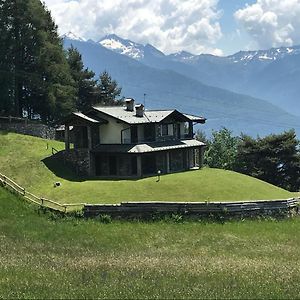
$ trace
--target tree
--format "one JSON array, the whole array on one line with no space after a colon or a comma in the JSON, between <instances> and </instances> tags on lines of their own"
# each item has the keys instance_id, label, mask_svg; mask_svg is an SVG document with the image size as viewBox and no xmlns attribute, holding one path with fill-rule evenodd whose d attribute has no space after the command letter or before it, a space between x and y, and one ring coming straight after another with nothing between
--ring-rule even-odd
<instances>
[{"instance_id":1,"label":"tree","mask_svg":"<svg viewBox=\"0 0 300 300\"><path fill-rule=\"evenodd\" d=\"M100 97L100 91L97 87L97 80L94 79L95 73L87 68L84 68L84 63L83 65L82 57L78 50L72 46L67 50L67 59L71 72L72 77L74 81L76 90L76 107L79 111L84 110L97 103Z\"/></svg>"},{"instance_id":2,"label":"tree","mask_svg":"<svg viewBox=\"0 0 300 300\"><path fill-rule=\"evenodd\" d=\"M99 103L101 103L105 105L119 105L123 103L123 99L122 98L118 98L121 94L122 88L118 86L117 82L111 78L107 71L104 71L100 76L100 80L98 84L98 87L100 91L100 99Z\"/></svg>"},{"instance_id":3,"label":"tree","mask_svg":"<svg viewBox=\"0 0 300 300\"><path fill-rule=\"evenodd\" d=\"M237 160L239 164L236 164L235 170L263 180L291 191L298 191L300 187L300 163L299 142L296 138L295 130L291 130L277 135L274 134L261 138L254 139L246 135L242 135L240 144L238 146Z\"/></svg>"},{"instance_id":4,"label":"tree","mask_svg":"<svg viewBox=\"0 0 300 300\"><path fill-rule=\"evenodd\" d=\"M21 116L26 112L29 118L33 117L35 114L39 114L44 121L51 121L61 117L73 109L74 103L74 96L75 90L73 86L73 82L70 72L63 50L62 43L57 33L57 28L52 19L50 13L42 3L38 0L0 0L0 92L5 96L5 100L1 106L1 110L8 114L12 112L17 116Z\"/></svg>"},{"instance_id":5,"label":"tree","mask_svg":"<svg viewBox=\"0 0 300 300\"><path fill-rule=\"evenodd\" d=\"M240 138L232 136L232 132L225 128L223 128L218 131L213 131L211 140L206 140L207 148L204 158L204 163L211 167L215 168L228 169L232 170L236 162L237 150L239 139Z\"/></svg>"}]
</instances>

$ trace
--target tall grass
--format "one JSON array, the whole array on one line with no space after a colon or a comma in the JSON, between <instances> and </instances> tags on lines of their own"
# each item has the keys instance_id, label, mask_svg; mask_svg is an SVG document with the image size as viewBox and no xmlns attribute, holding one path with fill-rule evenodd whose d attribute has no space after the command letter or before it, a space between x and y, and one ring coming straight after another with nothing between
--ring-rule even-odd
<instances>
[{"instance_id":1,"label":"tall grass","mask_svg":"<svg viewBox=\"0 0 300 300\"><path fill-rule=\"evenodd\" d=\"M0 298L139 298L151 299L160 298L228 298L232 299L251 298L283 299L300 297L300 262L299 258L300 240L300 218L281 221L270 220L237 222L231 222L223 224L194 222L179 223L163 222L144 223L140 222L114 222L105 224L90 220L62 219L40 213L31 206L0 188Z\"/></svg>"}]
</instances>

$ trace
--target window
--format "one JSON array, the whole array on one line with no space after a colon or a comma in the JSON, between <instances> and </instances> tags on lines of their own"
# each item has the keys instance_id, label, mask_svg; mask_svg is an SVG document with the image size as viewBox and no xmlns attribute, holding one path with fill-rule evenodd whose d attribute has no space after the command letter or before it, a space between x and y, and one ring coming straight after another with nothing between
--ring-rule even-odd
<instances>
[{"instance_id":1,"label":"window","mask_svg":"<svg viewBox=\"0 0 300 300\"><path fill-rule=\"evenodd\" d=\"M174 132L173 124L161 124L161 136L171 136L175 133Z\"/></svg>"},{"instance_id":2,"label":"window","mask_svg":"<svg viewBox=\"0 0 300 300\"><path fill-rule=\"evenodd\" d=\"M161 135L164 136L168 135L168 124L162 124L161 127Z\"/></svg>"}]
</instances>

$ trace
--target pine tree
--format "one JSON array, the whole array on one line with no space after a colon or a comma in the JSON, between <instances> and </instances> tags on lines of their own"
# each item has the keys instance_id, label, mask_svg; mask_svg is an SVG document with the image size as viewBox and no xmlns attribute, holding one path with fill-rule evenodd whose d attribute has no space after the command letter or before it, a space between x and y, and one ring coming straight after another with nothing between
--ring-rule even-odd
<instances>
[{"instance_id":1,"label":"pine tree","mask_svg":"<svg viewBox=\"0 0 300 300\"><path fill-rule=\"evenodd\" d=\"M124 102L122 98L118 98L121 94L122 88L118 86L117 82L111 78L111 77L107 71L104 71L100 76L100 82L98 83L98 87L100 91L100 100L99 102L104 105L120 105Z\"/></svg>"},{"instance_id":2,"label":"pine tree","mask_svg":"<svg viewBox=\"0 0 300 300\"><path fill-rule=\"evenodd\" d=\"M44 121L51 121L61 117L70 111L74 107L75 95L74 83L70 74L70 70L66 60L61 41L57 33L57 28L52 19L50 13L42 3L38 0L0 0L0 68L1 80L6 75L7 80L0 85L1 92L5 95L5 103L0 107L7 114L13 111L8 106L13 108L14 115L21 117L25 111L30 119L35 114L39 114Z\"/></svg>"},{"instance_id":3,"label":"pine tree","mask_svg":"<svg viewBox=\"0 0 300 300\"><path fill-rule=\"evenodd\" d=\"M69 66L71 70L71 74L75 84L76 91L76 108L81 111L87 109L98 102L100 95L99 88L97 88L97 80L94 79L95 73L87 68L84 69L84 65L82 59L82 57L78 50L72 46L67 50L67 58Z\"/></svg>"},{"instance_id":4,"label":"pine tree","mask_svg":"<svg viewBox=\"0 0 300 300\"><path fill-rule=\"evenodd\" d=\"M241 138L241 142L238 147L237 161L236 170L243 173L247 174L292 191L298 191L300 187L300 157L299 148L300 144L296 137L294 129L280 134L274 134L261 138L254 139L248 136L243 135Z\"/></svg>"}]
</instances>

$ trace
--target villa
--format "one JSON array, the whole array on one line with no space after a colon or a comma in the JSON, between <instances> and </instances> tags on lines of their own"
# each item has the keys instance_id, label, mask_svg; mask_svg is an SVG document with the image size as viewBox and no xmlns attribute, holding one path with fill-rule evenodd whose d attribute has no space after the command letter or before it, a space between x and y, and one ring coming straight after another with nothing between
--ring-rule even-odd
<instances>
[{"instance_id":1,"label":"villa","mask_svg":"<svg viewBox=\"0 0 300 300\"><path fill-rule=\"evenodd\" d=\"M207 119L182 113L176 110L146 110L142 104L135 105L134 99L125 99L125 106L104 107L96 106L85 112L75 112L63 120L65 131L65 151L63 151L64 159L75 167L78 173L93 177L97 176L107 178L139 178L154 175L158 173L163 174L201 168L205 144L194 139L193 125L198 123L204 124ZM72 127L72 150L71 147L70 130Z\"/></svg>"}]
</instances>

